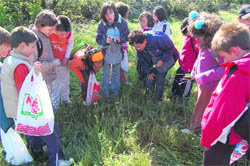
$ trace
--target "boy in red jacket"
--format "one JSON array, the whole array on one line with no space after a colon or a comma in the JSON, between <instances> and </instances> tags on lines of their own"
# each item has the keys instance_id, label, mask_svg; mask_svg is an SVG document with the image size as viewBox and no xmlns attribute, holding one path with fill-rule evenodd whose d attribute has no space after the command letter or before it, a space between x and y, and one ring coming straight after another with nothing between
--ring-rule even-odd
<instances>
[{"instance_id":1,"label":"boy in red jacket","mask_svg":"<svg viewBox=\"0 0 250 166\"><path fill-rule=\"evenodd\" d=\"M226 68L224 74L216 89L214 91L207 107L204 113L203 118L201 123L202 127L201 144L206 147L204 151L203 165L229 165L231 155L235 145L242 141L243 139L249 142L249 109L247 105L250 101L250 60L250 34L247 26L240 23L227 23L222 26L215 35L212 42L212 48L215 53L224 58L224 64L221 65Z\"/></svg>"}]
</instances>

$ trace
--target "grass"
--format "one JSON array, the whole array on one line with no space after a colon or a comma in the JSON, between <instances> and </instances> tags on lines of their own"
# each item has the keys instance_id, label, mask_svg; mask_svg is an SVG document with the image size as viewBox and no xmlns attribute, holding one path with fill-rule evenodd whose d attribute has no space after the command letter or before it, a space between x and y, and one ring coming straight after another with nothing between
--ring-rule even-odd
<instances>
[{"instance_id":1,"label":"grass","mask_svg":"<svg viewBox=\"0 0 250 166\"><path fill-rule=\"evenodd\" d=\"M177 64L169 72L167 76L166 87L164 94L164 101L160 104L156 104L152 101L145 101L143 97L144 90L141 88L142 84L137 80L136 67L136 53L134 49L129 46L130 69L128 75L128 80L134 84L131 86L121 85L121 97L117 98L112 95L111 102L107 102L100 96L99 102L87 107L82 105L81 90L76 76L71 72L70 85L72 103L69 107L62 106L56 116L56 120L60 127L62 132L61 144L64 152L67 157L72 157L75 161L75 165L84 166L100 166L98 165L110 166L189 166L202 165L202 150L199 140L200 137L194 134L183 134L179 130L189 126L189 122L194 104L194 98L183 99L183 101L175 100L169 100L170 91L172 83L170 79L179 65ZM83 41L92 45L96 46L95 39L95 34L97 26L95 22L84 25L74 25L74 31L76 44ZM172 39L177 48L181 48L183 38L179 30L181 22L180 20L170 19L171 25L173 32ZM235 11L221 11L220 14L224 20L231 20L236 17ZM128 22L130 30L140 27L137 23ZM1 165L8 165L4 162L4 158L1 153L0 160ZM47 165L47 163L42 163L34 162L28 165ZM97 74L97 79L101 82L101 70ZM242 165L246 164L245 159L237 164Z\"/></svg>"}]
</instances>

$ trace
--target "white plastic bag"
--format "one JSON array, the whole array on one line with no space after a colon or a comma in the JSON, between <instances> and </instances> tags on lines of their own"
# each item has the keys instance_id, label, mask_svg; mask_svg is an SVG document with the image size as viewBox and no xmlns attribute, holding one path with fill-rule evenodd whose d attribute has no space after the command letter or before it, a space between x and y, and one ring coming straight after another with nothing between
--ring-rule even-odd
<instances>
[{"instance_id":1,"label":"white plastic bag","mask_svg":"<svg viewBox=\"0 0 250 166\"><path fill-rule=\"evenodd\" d=\"M129 62L127 52L124 52L124 56L121 62L121 68L124 72L128 72L129 66Z\"/></svg>"},{"instance_id":2,"label":"white plastic bag","mask_svg":"<svg viewBox=\"0 0 250 166\"><path fill-rule=\"evenodd\" d=\"M88 84L87 92L86 101L86 105L89 105L97 101L99 97L100 85L97 81L96 78L95 73L91 72L89 77Z\"/></svg>"},{"instance_id":3,"label":"white plastic bag","mask_svg":"<svg viewBox=\"0 0 250 166\"><path fill-rule=\"evenodd\" d=\"M47 89L46 84L42 77L41 72L37 77L32 68L30 72L26 77L21 88L19 95L18 105L17 116L15 123L15 130L26 135L37 136L42 136L49 135L53 133L54 125L54 115L49 94Z\"/></svg>"},{"instance_id":4,"label":"white plastic bag","mask_svg":"<svg viewBox=\"0 0 250 166\"><path fill-rule=\"evenodd\" d=\"M21 165L27 163L34 161L33 160L26 147L21 137L11 128L10 127L6 133L1 129L1 136L3 148L6 151L6 155L5 160L9 163L15 165Z\"/></svg>"}]
</instances>

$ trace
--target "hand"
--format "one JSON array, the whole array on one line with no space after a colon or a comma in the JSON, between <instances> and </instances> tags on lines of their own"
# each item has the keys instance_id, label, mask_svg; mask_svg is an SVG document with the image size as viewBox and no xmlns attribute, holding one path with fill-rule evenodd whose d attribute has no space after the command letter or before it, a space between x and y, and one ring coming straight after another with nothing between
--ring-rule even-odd
<instances>
[{"instance_id":1,"label":"hand","mask_svg":"<svg viewBox=\"0 0 250 166\"><path fill-rule=\"evenodd\" d=\"M68 63L68 58L65 57L62 61L61 63L63 67L64 66Z\"/></svg>"},{"instance_id":2,"label":"hand","mask_svg":"<svg viewBox=\"0 0 250 166\"><path fill-rule=\"evenodd\" d=\"M147 78L151 83L154 79L155 75L156 74L152 73L147 75Z\"/></svg>"},{"instance_id":3,"label":"hand","mask_svg":"<svg viewBox=\"0 0 250 166\"><path fill-rule=\"evenodd\" d=\"M33 65L34 67L34 71L37 76L41 70L42 66L40 62L36 61L36 63L35 61Z\"/></svg>"},{"instance_id":4,"label":"hand","mask_svg":"<svg viewBox=\"0 0 250 166\"><path fill-rule=\"evenodd\" d=\"M108 36L106 42L109 44L113 42L113 41L111 36Z\"/></svg>"},{"instance_id":5,"label":"hand","mask_svg":"<svg viewBox=\"0 0 250 166\"><path fill-rule=\"evenodd\" d=\"M163 65L163 61L161 60L159 60L156 65L156 67L162 67Z\"/></svg>"},{"instance_id":6,"label":"hand","mask_svg":"<svg viewBox=\"0 0 250 166\"><path fill-rule=\"evenodd\" d=\"M117 44L118 43L120 43L120 38L118 36L116 39Z\"/></svg>"}]
</instances>

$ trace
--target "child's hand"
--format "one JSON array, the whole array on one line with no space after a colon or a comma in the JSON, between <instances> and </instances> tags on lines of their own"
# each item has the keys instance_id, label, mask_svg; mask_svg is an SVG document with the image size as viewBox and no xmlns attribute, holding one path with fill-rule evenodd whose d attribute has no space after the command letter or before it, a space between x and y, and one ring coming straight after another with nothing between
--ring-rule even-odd
<instances>
[{"instance_id":1,"label":"child's hand","mask_svg":"<svg viewBox=\"0 0 250 166\"><path fill-rule=\"evenodd\" d=\"M66 57L62 60L61 65L64 66L68 63L68 58L67 59Z\"/></svg>"},{"instance_id":2,"label":"child's hand","mask_svg":"<svg viewBox=\"0 0 250 166\"><path fill-rule=\"evenodd\" d=\"M156 74L152 73L147 75L147 78L151 83L154 79L155 75Z\"/></svg>"},{"instance_id":3,"label":"child's hand","mask_svg":"<svg viewBox=\"0 0 250 166\"><path fill-rule=\"evenodd\" d=\"M106 42L109 44L113 42L113 41L111 36L108 36Z\"/></svg>"},{"instance_id":4,"label":"child's hand","mask_svg":"<svg viewBox=\"0 0 250 166\"><path fill-rule=\"evenodd\" d=\"M37 76L41 70L42 66L40 62L36 61L36 63L35 61L33 65L34 67L34 71Z\"/></svg>"},{"instance_id":5,"label":"child's hand","mask_svg":"<svg viewBox=\"0 0 250 166\"><path fill-rule=\"evenodd\" d=\"M163 61L161 60L159 60L156 65L156 67L162 67L163 63Z\"/></svg>"}]
</instances>

